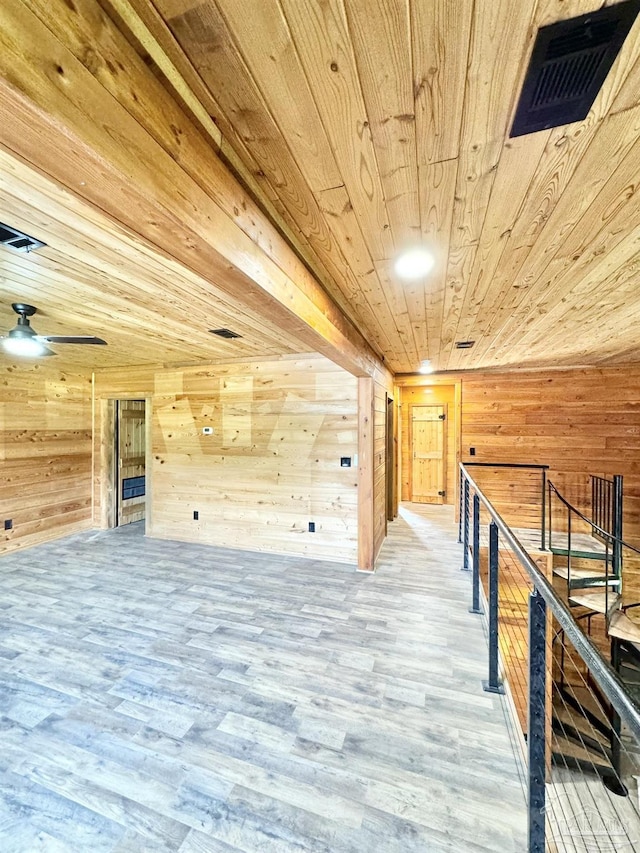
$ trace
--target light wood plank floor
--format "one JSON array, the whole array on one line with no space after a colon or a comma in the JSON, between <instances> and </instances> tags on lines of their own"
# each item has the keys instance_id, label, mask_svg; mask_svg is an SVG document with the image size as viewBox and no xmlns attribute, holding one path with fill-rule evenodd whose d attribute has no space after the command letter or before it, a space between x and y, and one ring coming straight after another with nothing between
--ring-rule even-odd
<instances>
[{"instance_id":1,"label":"light wood plank floor","mask_svg":"<svg viewBox=\"0 0 640 853\"><path fill-rule=\"evenodd\" d=\"M111 532L87 532L0 559L0 852L5 853L138 853L164 851L187 853L380 853L522 852L526 847L524 797L500 698L483 693L479 682L486 676L486 642L480 619L468 613L471 580L460 570L461 554L450 508L407 506L391 528L375 576L336 564L145 539L137 524Z\"/></svg>"}]
</instances>

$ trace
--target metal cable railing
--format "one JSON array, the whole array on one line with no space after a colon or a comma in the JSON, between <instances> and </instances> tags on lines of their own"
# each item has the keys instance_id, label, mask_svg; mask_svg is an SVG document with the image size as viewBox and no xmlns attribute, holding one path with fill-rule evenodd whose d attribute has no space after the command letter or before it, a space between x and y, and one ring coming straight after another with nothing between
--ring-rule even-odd
<instances>
[{"instance_id":1,"label":"metal cable railing","mask_svg":"<svg viewBox=\"0 0 640 853\"><path fill-rule=\"evenodd\" d=\"M482 474L495 472L508 473L513 477L517 476L513 483L509 483L508 493L512 491L511 485L516 485L517 499L520 508L524 504L527 508L525 515L529 520L529 524L540 530L540 547L544 551L546 539L546 527L547 473L549 466L545 464L521 463L464 462L465 468L476 468ZM484 478L480 485L484 490L486 496L499 511L502 506L509 506L504 494L493 494L495 483L484 482ZM498 482L504 483L504 478L498 478Z\"/></svg>"},{"instance_id":2,"label":"metal cable railing","mask_svg":"<svg viewBox=\"0 0 640 853\"><path fill-rule=\"evenodd\" d=\"M640 706L622 679L607 657L607 635L599 615L581 614L578 620L553 586L553 572L537 564L476 482L467 465L461 464L461 503L460 538L464 544L464 568L472 568L472 612L481 613L485 604L489 626L489 667L485 690L502 693L505 676L527 741L529 832L529 850L535 853L551 850L640 850L640 815L636 798L619 796L635 785L635 776L640 774ZM637 682L640 696L640 645L637 650ZM588 636L580 625L588 620L594 636ZM578 846L577 837L589 840L590 846ZM627 665L633 670L634 658L627 654ZM551 553L537 561L553 560Z\"/></svg>"}]
</instances>

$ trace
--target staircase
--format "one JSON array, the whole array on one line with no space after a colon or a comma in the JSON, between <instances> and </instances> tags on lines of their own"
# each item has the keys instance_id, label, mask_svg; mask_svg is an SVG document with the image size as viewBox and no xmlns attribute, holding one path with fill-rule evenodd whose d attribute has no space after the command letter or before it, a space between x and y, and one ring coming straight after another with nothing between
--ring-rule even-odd
<instances>
[{"instance_id":1,"label":"staircase","mask_svg":"<svg viewBox=\"0 0 640 853\"><path fill-rule=\"evenodd\" d=\"M638 551L622 541L622 478L618 477L611 481L603 481L614 500L605 512L594 507L594 517L608 521L606 529L585 516L567 502L553 485L549 483L549 549L552 555L555 585L563 587L568 605L574 610L576 619L609 659L631 694L640 702L640 623L633 620L627 612L638 605L623 603L623 547ZM622 796L628 792L620 780L620 726L617 714L585 672L572 673L573 661L571 654L567 663L562 631L554 637L554 680L552 726L554 734L553 763L599 775L610 790ZM552 531L551 504L553 500L563 506L566 513L563 519L564 533ZM604 488L600 482L592 493L602 493ZM590 534L572 532L579 528L590 530Z\"/></svg>"},{"instance_id":2,"label":"staircase","mask_svg":"<svg viewBox=\"0 0 640 853\"><path fill-rule=\"evenodd\" d=\"M618 666L618 671L627 689L636 702L640 705L640 645L620 638L618 642L618 651L619 655Z\"/></svg>"},{"instance_id":3,"label":"staircase","mask_svg":"<svg viewBox=\"0 0 640 853\"><path fill-rule=\"evenodd\" d=\"M549 482L549 507L554 496L566 508L566 531L560 534L552 532L550 512L549 539L549 549L553 557L553 576L565 582L567 599L570 606L581 609L576 619L586 619L589 627L593 616L597 614L604 616L607 636L612 640L621 640L627 643L640 645L640 624L632 620L625 612L638 605L623 605L622 590L623 577L622 554L623 547L640 554L639 550L622 541L622 477L615 477L611 483L614 494L613 507L610 516L612 529L602 528L569 504L558 491L553 484ZM572 533L576 520L590 528L591 535L583 533ZM603 512L595 512L601 517Z\"/></svg>"},{"instance_id":4,"label":"staircase","mask_svg":"<svg viewBox=\"0 0 640 853\"><path fill-rule=\"evenodd\" d=\"M610 791L620 796L626 796L628 792L626 787L621 781L620 756L617 741L618 734L614 727L611 705L594 690L594 685L585 686L555 685L552 712L552 760L554 765L562 768L575 769L587 774L597 774Z\"/></svg>"}]
</instances>

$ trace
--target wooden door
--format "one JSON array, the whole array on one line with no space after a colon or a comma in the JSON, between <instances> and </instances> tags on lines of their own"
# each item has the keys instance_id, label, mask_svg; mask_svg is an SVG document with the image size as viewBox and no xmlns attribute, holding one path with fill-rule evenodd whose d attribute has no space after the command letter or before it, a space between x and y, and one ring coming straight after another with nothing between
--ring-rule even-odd
<instances>
[{"instance_id":1,"label":"wooden door","mask_svg":"<svg viewBox=\"0 0 640 853\"><path fill-rule=\"evenodd\" d=\"M444 504L445 494L445 466L446 406L424 406L414 405L411 409L412 475L412 489L411 500L415 502Z\"/></svg>"},{"instance_id":2,"label":"wooden door","mask_svg":"<svg viewBox=\"0 0 640 853\"><path fill-rule=\"evenodd\" d=\"M117 405L117 471L118 505L117 522L119 526L142 520L145 516L145 401L135 400L120 400Z\"/></svg>"}]
</instances>

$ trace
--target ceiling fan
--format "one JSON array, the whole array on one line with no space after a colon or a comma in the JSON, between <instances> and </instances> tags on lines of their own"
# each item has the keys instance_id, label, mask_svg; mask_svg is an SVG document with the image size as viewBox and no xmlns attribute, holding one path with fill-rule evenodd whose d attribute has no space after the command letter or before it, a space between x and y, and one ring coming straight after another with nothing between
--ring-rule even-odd
<instances>
[{"instance_id":1,"label":"ceiling fan","mask_svg":"<svg viewBox=\"0 0 640 853\"><path fill-rule=\"evenodd\" d=\"M18 315L17 325L9 331L7 335L0 338L0 344L4 350L14 355L29 356L37 357L55 355L56 353L47 347L47 343L66 344L79 344L106 345L106 341L92 336L80 336L38 335L30 324L29 317L33 316L38 309L34 306L22 303L13 303L12 308Z\"/></svg>"}]
</instances>

